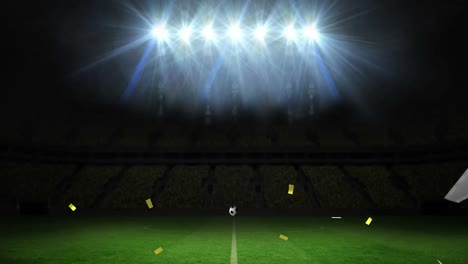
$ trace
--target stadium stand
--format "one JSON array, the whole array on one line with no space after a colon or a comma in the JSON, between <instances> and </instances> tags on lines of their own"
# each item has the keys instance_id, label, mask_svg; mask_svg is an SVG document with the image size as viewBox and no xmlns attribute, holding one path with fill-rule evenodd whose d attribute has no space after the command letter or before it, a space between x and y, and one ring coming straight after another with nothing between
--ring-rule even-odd
<instances>
[{"instance_id":1,"label":"stadium stand","mask_svg":"<svg viewBox=\"0 0 468 264\"><path fill-rule=\"evenodd\" d=\"M61 178L72 173L74 166L68 165L52 165L30 164L2 164L0 167L0 177L2 181L1 188L1 192L9 199L14 199L18 201L33 202L41 202L48 203L51 196L54 190Z\"/></svg>"},{"instance_id":2,"label":"stadium stand","mask_svg":"<svg viewBox=\"0 0 468 264\"><path fill-rule=\"evenodd\" d=\"M247 166L217 166L215 169L215 175L211 207L216 208L226 208L234 205L240 208L252 208L256 207L256 198L254 182L254 172L252 168Z\"/></svg>"},{"instance_id":3,"label":"stadium stand","mask_svg":"<svg viewBox=\"0 0 468 264\"><path fill-rule=\"evenodd\" d=\"M303 168L304 172L311 182L313 186L317 197L322 208L349 208L362 209L369 208L369 203L358 191L354 190L352 185L345 181L344 176L340 170L336 167L318 167L304 166Z\"/></svg>"},{"instance_id":4,"label":"stadium stand","mask_svg":"<svg viewBox=\"0 0 468 264\"><path fill-rule=\"evenodd\" d=\"M161 177L166 169L166 166L137 166L129 169L124 177L119 184L104 200L101 207L108 208L142 209L146 208L145 200L152 197L154 190L154 182Z\"/></svg>"},{"instance_id":5,"label":"stadium stand","mask_svg":"<svg viewBox=\"0 0 468 264\"><path fill-rule=\"evenodd\" d=\"M291 166L262 166L259 170L262 175L265 199L265 203L268 208L303 208L308 207L307 198L303 186L300 185L296 179L297 177L297 171ZM294 185L294 191L293 195L288 194L289 183Z\"/></svg>"},{"instance_id":6,"label":"stadium stand","mask_svg":"<svg viewBox=\"0 0 468 264\"><path fill-rule=\"evenodd\" d=\"M391 176L388 170L384 167L372 166L366 166L362 167L347 167L346 169L350 175L362 183L365 187L366 191L379 208L408 208L414 206L409 198L405 196L404 192L396 188L393 184L390 178Z\"/></svg>"},{"instance_id":7,"label":"stadium stand","mask_svg":"<svg viewBox=\"0 0 468 264\"><path fill-rule=\"evenodd\" d=\"M169 181L159 196L157 201L152 201L156 203L155 207L162 208L201 208L203 205L204 192L203 179L207 177L209 168L206 166L177 166L172 169Z\"/></svg>"},{"instance_id":8,"label":"stadium stand","mask_svg":"<svg viewBox=\"0 0 468 264\"><path fill-rule=\"evenodd\" d=\"M93 204L95 200L103 190L104 185L114 176L116 176L122 168L118 166L87 166L82 168L76 176L78 178L67 191L59 198L58 205L64 207L68 206L69 203L73 203L77 208L90 208Z\"/></svg>"},{"instance_id":9,"label":"stadium stand","mask_svg":"<svg viewBox=\"0 0 468 264\"><path fill-rule=\"evenodd\" d=\"M440 203L448 192L468 167L468 163L464 162L459 162L455 163L432 164L416 165L395 166L395 171L405 179L421 204L432 203Z\"/></svg>"}]
</instances>

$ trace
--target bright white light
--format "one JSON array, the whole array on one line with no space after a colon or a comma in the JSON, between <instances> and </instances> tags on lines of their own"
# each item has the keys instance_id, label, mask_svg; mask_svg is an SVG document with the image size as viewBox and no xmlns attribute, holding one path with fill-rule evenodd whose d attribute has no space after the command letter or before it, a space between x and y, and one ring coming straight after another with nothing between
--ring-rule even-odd
<instances>
[{"instance_id":1,"label":"bright white light","mask_svg":"<svg viewBox=\"0 0 468 264\"><path fill-rule=\"evenodd\" d=\"M215 34L214 32L211 24L210 24L206 26L205 27L202 32L202 33L206 40L211 40L212 42L215 38Z\"/></svg>"},{"instance_id":2,"label":"bright white light","mask_svg":"<svg viewBox=\"0 0 468 264\"><path fill-rule=\"evenodd\" d=\"M234 41L240 41L242 38L242 32L238 25L232 25L228 30L228 36Z\"/></svg>"},{"instance_id":3,"label":"bright white light","mask_svg":"<svg viewBox=\"0 0 468 264\"><path fill-rule=\"evenodd\" d=\"M293 40L296 39L296 32L293 25L289 25L289 26L285 28L283 33L284 37L285 37L289 40Z\"/></svg>"},{"instance_id":4,"label":"bright white light","mask_svg":"<svg viewBox=\"0 0 468 264\"><path fill-rule=\"evenodd\" d=\"M304 36L311 40L318 40L319 38L319 33L315 25L311 25L303 29L303 32Z\"/></svg>"},{"instance_id":5,"label":"bright white light","mask_svg":"<svg viewBox=\"0 0 468 264\"><path fill-rule=\"evenodd\" d=\"M265 36L266 36L267 30L265 26L258 26L255 31L255 37L258 41L263 42L264 42Z\"/></svg>"},{"instance_id":6,"label":"bright white light","mask_svg":"<svg viewBox=\"0 0 468 264\"><path fill-rule=\"evenodd\" d=\"M190 36L191 38L192 31L191 27L187 27L189 26L182 28L179 32L179 37L186 43L188 43L190 40Z\"/></svg>"},{"instance_id":7,"label":"bright white light","mask_svg":"<svg viewBox=\"0 0 468 264\"><path fill-rule=\"evenodd\" d=\"M158 26L153 28L151 32L153 37L159 40L163 41L167 40L169 35L167 30L166 29L164 25L160 25Z\"/></svg>"}]
</instances>

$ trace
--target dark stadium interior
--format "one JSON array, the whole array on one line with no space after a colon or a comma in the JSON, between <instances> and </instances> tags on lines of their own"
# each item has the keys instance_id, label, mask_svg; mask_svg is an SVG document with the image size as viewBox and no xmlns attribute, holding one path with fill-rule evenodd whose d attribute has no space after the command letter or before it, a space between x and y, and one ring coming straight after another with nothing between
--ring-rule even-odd
<instances>
[{"instance_id":1,"label":"dark stadium interior","mask_svg":"<svg viewBox=\"0 0 468 264\"><path fill-rule=\"evenodd\" d=\"M32 219L38 219L45 230L54 230L55 221L62 221L78 230L79 223L74 217L98 217L97 223L105 222L100 216L127 222L126 217L136 217L147 226L145 217L182 217L173 222L184 224L184 217L230 217L227 210L233 205L238 207L239 263L278 263L242 257L242 224L257 226L258 219L248 223L244 216L279 217L325 217L336 215L355 217L403 217L401 227L418 225L415 219L427 217L427 225L436 230L452 225L467 228L468 200L458 203L443 199L468 167L468 92L464 67L466 43L462 1L330 1L329 5L339 23L334 33L344 33L362 38L359 54L369 61L349 64L357 70L333 70L333 63L329 63L339 99L333 99L324 84L317 83L311 96L314 74L285 72L291 80L290 94L279 96L281 103L269 103L276 95L267 95L288 82L278 83L270 70L275 65L264 65L267 80L257 86L256 75L244 78L256 84L243 87L235 86L240 75L232 74L230 61L224 61L207 97L195 87L202 86L205 78L178 80L185 73L172 63L165 71L153 70L157 62L146 67L155 74L143 74L127 100L121 97L128 92L135 68L144 53L144 44L111 58L105 57L139 36L141 29L134 30L140 18L125 8L131 6L148 16L143 10L150 5L157 11L174 2L198 10L197 1L138 1L134 0L78 1L49 1L9 2L3 12L7 19L4 46L4 83L0 100L0 215L4 216L0 233L9 234L0 240L5 244L15 240L15 235L6 231L8 225L33 228ZM315 1L213 1L199 1L213 9L229 5L239 8L246 4L270 11L276 6ZM13 251L0 251L0 263L35 263L32 259L11 257ZM297 261L291 258L288 263L343 263L330 260L319 262ZM462 255L451 259L452 263L467 263ZM218 222L226 223L229 241L232 227L227 219ZM249 98L236 95L244 88L248 89ZM60 263L52 257L36 263ZM288 184L294 184L294 195L287 194ZM173 258L159 263L186 263ZM211 262L194 258L193 262L218 263L215 257ZM71 257L62 263L83 263ZM294 219L299 231L306 223ZM374 259L364 263L388 263L383 260ZM147 200L151 198L154 208L148 209ZM394 263L419 263L393 259ZM71 202L77 207L76 212L68 207ZM468 242L461 237L457 244ZM246 69L253 66L244 61ZM269 228L279 225L272 221ZM357 258L348 263L358 263Z\"/></svg>"}]
</instances>

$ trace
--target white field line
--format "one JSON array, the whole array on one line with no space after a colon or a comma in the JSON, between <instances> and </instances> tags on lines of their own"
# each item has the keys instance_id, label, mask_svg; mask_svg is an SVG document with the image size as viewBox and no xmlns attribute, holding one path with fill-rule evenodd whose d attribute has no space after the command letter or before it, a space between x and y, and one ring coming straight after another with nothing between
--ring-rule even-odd
<instances>
[{"instance_id":1,"label":"white field line","mask_svg":"<svg viewBox=\"0 0 468 264\"><path fill-rule=\"evenodd\" d=\"M233 222L232 238L231 255L231 264L237 264L237 249L236 236L236 232L235 219Z\"/></svg>"}]
</instances>

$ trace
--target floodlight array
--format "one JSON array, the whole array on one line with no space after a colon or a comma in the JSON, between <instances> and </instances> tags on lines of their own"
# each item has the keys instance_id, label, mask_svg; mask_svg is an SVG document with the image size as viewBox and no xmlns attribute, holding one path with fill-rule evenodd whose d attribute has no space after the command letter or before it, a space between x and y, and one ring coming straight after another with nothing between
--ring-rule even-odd
<instances>
[{"instance_id":1,"label":"floodlight array","mask_svg":"<svg viewBox=\"0 0 468 264\"><path fill-rule=\"evenodd\" d=\"M236 23L224 28L221 30L217 30L213 27L213 23L209 23L199 28L194 28L190 26L184 26L179 29L170 29L163 24L155 26L151 31L152 37L158 41L165 42L172 40L180 41L189 44L192 40L199 39L203 39L208 42L215 42L219 40L230 40L233 42L241 42L245 40L253 40L262 43L275 39L282 38L290 42L303 41L314 42L319 40L320 34L314 23L304 27L297 27L293 24L289 24L281 28L281 31L273 30L265 25L259 25L255 28L242 28L240 24Z\"/></svg>"}]
</instances>

